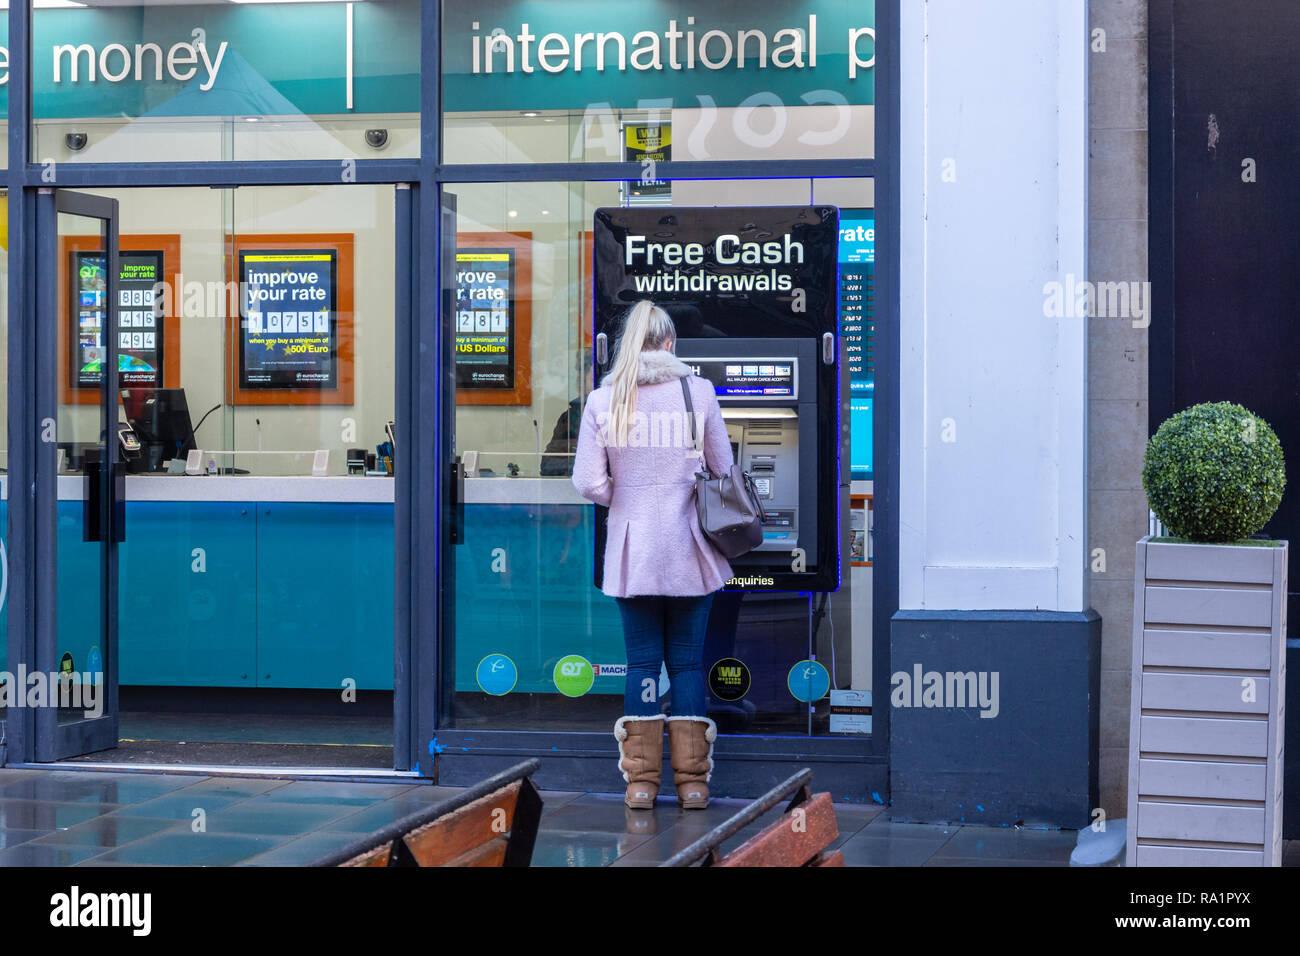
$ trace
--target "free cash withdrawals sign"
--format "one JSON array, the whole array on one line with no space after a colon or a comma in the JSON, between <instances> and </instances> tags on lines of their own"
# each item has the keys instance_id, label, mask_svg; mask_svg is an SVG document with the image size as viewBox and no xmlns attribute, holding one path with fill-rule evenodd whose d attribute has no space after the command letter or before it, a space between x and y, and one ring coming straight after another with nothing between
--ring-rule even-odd
<instances>
[{"instance_id":1,"label":"free cash withdrawals sign","mask_svg":"<svg viewBox=\"0 0 1300 956\"><path fill-rule=\"evenodd\" d=\"M670 313L682 338L726 335L744 337L818 335L836 309L838 212L834 207L646 207L597 209L594 223L595 331L616 331L626 310L640 299L651 299Z\"/></svg>"},{"instance_id":2,"label":"free cash withdrawals sign","mask_svg":"<svg viewBox=\"0 0 1300 956\"><path fill-rule=\"evenodd\" d=\"M241 250L239 254L241 300L240 387L246 389L273 388L335 389L338 383L337 285L337 253L333 250Z\"/></svg>"},{"instance_id":3,"label":"free cash withdrawals sign","mask_svg":"<svg viewBox=\"0 0 1300 956\"><path fill-rule=\"evenodd\" d=\"M515 385L515 291L513 250L501 248L457 252L456 293L456 383L458 388L510 389Z\"/></svg>"}]
</instances>

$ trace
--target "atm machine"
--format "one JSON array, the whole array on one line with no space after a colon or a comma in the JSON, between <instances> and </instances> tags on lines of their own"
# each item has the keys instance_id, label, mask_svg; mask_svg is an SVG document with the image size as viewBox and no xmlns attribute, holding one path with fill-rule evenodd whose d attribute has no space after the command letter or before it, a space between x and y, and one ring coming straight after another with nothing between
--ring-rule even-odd
<instances>
[{"instance_id":1,"label":"atm machine","mask_svg":"<svg viewBox=\"0 0 1300 956\"><path fill-rule=\"evenodd\" d=\"M817 458L818 407L816 387L816 349L813 340L764 338L740 339L679 339L675 352L698 374L714 385L736 462L752 477L764 510L763 541L755 552L730 561L739 578L761 576L774 565L792 570L800 557L819 554ZM800 391L804 382L812 385Z\"/></svg>"},{"instance_id":2,"label":"atm machine","mask_svg":"<svg viewBox=\"0 0 1300 956\"><path fill-rule=\"evenodd\" d=\"M791 207L612 208L596 210L594 234L595 382L612 367L622 320L633 303L648 297L671 314L677 329L676 354L715 387L736 460L753 477L767 515L762 544L753 552L730 561L736 574L726 590L804 592L837 590L840 583L840 408L837 281L838 209L829 206ZM597 557L604 553L604 509L597 509ZM598 579L603 561L595 561Z\"/></svg>"},{"instance_id":3,"label":"atm machine","mask_svg":"<svg viewBox=\"0 0 1300 956\"><path fill-rule=\"evenodd\" d=\"M714 387L736 460L754 481L767 515L760 547L730 562L734 575L712 602L704 649L709 714L721 733L810 733L828 726L827 697L796 698L790 677L822 666L828 689L843 686L844 668L836 673L827 608L840 585L841 503L848 499L840 468L842 390L838 341L838 269L839 211L834 207L650 207L597 209L593 231L594 382L609 370L616 355L621 324L633 303L648 297L671 315L677 331L676 354ZM594 574L599 587L605 542L605 508L595 508ZM743 695L713 681L722 671L745 674Z\"/></svg>"}]
</instances>

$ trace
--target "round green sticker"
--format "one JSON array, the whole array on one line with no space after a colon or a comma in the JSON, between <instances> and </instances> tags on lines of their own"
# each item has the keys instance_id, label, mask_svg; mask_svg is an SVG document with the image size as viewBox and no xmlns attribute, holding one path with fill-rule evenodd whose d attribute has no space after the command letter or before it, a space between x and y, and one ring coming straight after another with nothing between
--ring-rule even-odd
<instances>
[{"instance_id":1,"label":"round green sticker","mask_svg":"<svg viewBox=\"0 0 1300 956\"><path fill-rule=\"evenodd\" d=\"M581 655L569 655L560 659L554 667L553 680L560 693L568 697L581 697L593 687L594 675L592 665Z\"/></svg>"}]
</instances>

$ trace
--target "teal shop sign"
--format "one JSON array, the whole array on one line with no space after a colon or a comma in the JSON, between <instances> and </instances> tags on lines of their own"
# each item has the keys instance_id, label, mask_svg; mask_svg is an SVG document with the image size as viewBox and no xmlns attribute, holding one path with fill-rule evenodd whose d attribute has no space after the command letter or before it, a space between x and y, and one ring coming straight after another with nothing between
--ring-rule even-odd
<instances>
[{"instance_id":1,"label":"teal shop sign","mask_svg":"<svg viewBox=\"0 0 1300 956\"><path fill-rule=\"evenodd\" d=\"M34 10L33 15L33 114L39 119L108 117L253 116L316 114L414 113L419 111L420 48L418 0L392 0L382 3L313 3L135 6ZM8 106L8 17L0 19L1 72L0 109Z\"/></svg>"},{"instance_id":2,"label":"teal shop sign","mask_svg":"<svg viewBox=\"0 0 1300 956\"><path fill-rule=\"evenodd\" d=\"M751 4L727 0L701 5L675 0L485 0L475 3L447 3L444 27L444 108L449 112L513 109L669 108L839 104L874 103L875 0L815 0ZM419 112L420 64L419 0L383 2L117 6L34 10L33 15L33 114L39 119L111 117L264 116ZM0 110L8 106L8 22L0 17Z\"/></svg>"},{"instance_id":3,"label":"teal shop sign","mask_svg":"<svg viewBox=\"0 0 1300 956\"><path fill-rule=\"evenodd\" d=\"M781 3L720 0L705 4L666 0L485 0L448 4L444 24L444 98L446 111L521 109L582 109L599 103L614 108L646 108L763 105L865 104L874 103L875 0L806 0Z\"/></svg>"}]
</instances>

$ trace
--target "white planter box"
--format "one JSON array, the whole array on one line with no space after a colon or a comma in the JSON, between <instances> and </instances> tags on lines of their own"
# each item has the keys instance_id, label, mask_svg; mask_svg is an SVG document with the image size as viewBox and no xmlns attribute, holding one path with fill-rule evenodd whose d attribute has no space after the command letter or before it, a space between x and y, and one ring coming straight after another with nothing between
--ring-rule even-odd
<instances>
[{"instance_id":1,"label":"white planter box","mask_svg":"<svg viewBox=\"0 0 1300 956\"><path fill-rule=\"evenodd\" d=\"M1127 866L1280 866L1284 732L1287 542L1260 542L1259 546L1190 544L1147 536L1137 543L1130 741Z\"/></svg>"}]
</instances>

